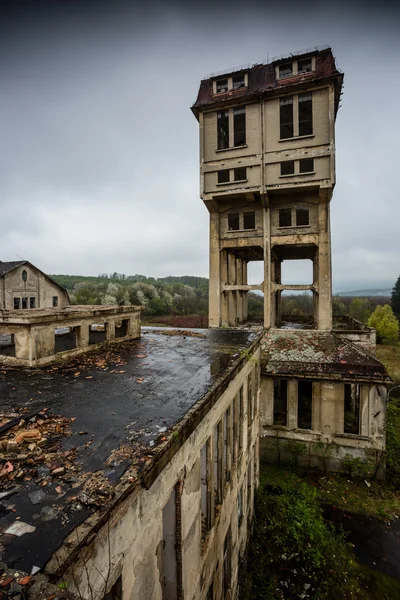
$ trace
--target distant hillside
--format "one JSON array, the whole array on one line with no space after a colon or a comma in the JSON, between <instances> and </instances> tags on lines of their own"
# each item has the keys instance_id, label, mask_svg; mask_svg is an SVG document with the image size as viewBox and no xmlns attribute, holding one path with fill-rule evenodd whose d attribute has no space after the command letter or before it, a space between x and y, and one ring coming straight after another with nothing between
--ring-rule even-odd
<instances>
[{"instance_id":1,"label":"distant hillside","mask_svg":"<svg viewBox=\"0 0 400 600\"><path fill-rule=\"evenodd\" d=\"M161 278L148 277L140 274L130 275L126 275L115 272L110 274L99 274L98 276L68 275L59 274L49 275L54 280L68 290L73 290L76 284L83 283L101 284L116 283L123 285L129 285L137 282L150 284L154 285L159 284L178 284L190 286L196 290L200 290L208 293L208 278L191 276L169 276Z\"/></svg>"},{"instance_id":2,"label":"distant hillside","mask_svg":"<svg viewBox=\"0 0 400 600\"><path fill-rule=\"evenodd\" d=\"M387 289L376 289L358 290L338 292L334 294L335 296L346 297L390 297L391 295L392 289L385 288Z\"/></svg>"}]
</instances>

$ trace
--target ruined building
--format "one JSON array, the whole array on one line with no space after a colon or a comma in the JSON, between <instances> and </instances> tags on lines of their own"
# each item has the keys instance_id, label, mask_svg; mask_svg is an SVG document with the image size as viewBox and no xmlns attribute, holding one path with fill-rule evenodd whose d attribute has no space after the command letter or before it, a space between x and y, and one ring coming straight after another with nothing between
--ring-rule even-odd
<instances>
[{"instance_id":1,"label":"ruined building","mask_svg":"<svg viewBox=\"0 0 400 600\"><path fill-rule=\"evenodd\" d=\"M1 555L0 590L36 599L65 595L80 600L239 600L259 472L259 460L294 458L329 468L340 468L347 456L371 462L371 470L382 470L387 373L374 356L374 331L346 318L332 323L329 204L334 184L334 124L342 82L330 49L316 50L202 80L194 111L200 122L201 194L210 212L210 329L190 332L141 329L137 307L122 307L135 313L117 315L108 310L88 315L73 314L73 307L59 311L81 351L93 319L102 320L107 342L117 335L118 319L129 320L122 332L140 338L100 347L100 351L77 357L72 349L61 355L69 359L40 368L17 370L15 360L28 361L24 366L44 365L55 347L56 318L15 314L15 337L28 338L29 356L0 357L0 549ZM264 261L264 281L256 286L265 296L264 329L237 328L247 317L247 265L250 260ZM296 324L280 310L283 291L308 288L314 295L313 321ZM291 259L313 261L313 283L295 287L281 284L281 262Z\"/></svg>"},{"instance_id":2,"label":"ruined building","mask_svg":"<svg viewBox=\"0 0 400 600\"><path fill-rule=\"evenodd\" d=\"M263 455L266 460L290 457L298 441L307 449L307 462L318 462L324 452L332 468L339 468L346 457L371 460L371 468L380 470L382 453L385 447L384 422L387 372L375 358L375 332L354 320L342 318L333 323L330 218L330 203L335 183L335 121L340 103L343 75L337 68L331 49L324 47L276 59L269 64L259 64L210 76L201 82L197 99L192 109L200 124L200 150L201 196L210 214L210 278L209 327L236 326L246 322L248 312L248 292L255 289L264 294L264 326L266 331L262 345L261 431ZM288 291L310 291L313 297L313 313L309 319L296 324L296 317L282 314L282 294ZM282 284L282 271L285 261L312 261L312 280L296 285ZM264 281L248 285L248 263L262 260Z\"/></svg>"}]
</instances>

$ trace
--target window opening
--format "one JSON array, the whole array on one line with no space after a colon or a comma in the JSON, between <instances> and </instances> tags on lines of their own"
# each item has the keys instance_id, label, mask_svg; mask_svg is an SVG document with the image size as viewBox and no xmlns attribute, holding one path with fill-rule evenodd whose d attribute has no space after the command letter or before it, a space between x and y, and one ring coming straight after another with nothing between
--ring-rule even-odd
<instances>
[{"instance_id":1,"label":"window opening","mask_svg":"<svg viewBox=\"0 0 400 600\"><path fill-rule=\"evenodd\" d=\"M30 297L29 300L29 305L31 309L34 309L36 306L36 298L34 297Z\"/></svg>"},{"instance_id":2,"label":"window opening","mask_svg":"<svg viewBox=\"0 0 400 600\"><path fill-rule=\"evenodd\" d=\"M234 171L234 181L242 181L247 179L246 172L246 167L242 167L238 168L235 168Z\"/></svg>"},{"instance_id":3,"label":"window opening","mask_svg":"<svg viewBox=\"0 0 400 600\"><path fill-rule=\"evenodd\" d=\"M16 310L20 309L21 305L21 298L19 297L15 297L13 301L13 305L15 310Z\"/></svg>"},{"instance_id":4,"label":"window opening","mask_svg":"<svg viewBox=\"0 0 400 600\"><path fill-rule=\"evenodd\" d=\"M230 482L231 478L230 463L231 429L230 422L230 407L225 412L223 421L224 433L224 460L225 478L225 482Z\"/></svg>"},{"instance_id":5,"label":"window opening","mask_svg":"<svg viewBox=\"0 0 400 600\"><path fill-rule=\"evenodd\" d=\"M228 90L228 79L221 79L216 81L216 89L217 93L221 93L229 91Z\"/></svg>"},{"instance_id":6,"label":"window opening","mask_svg":"<svg viewBox=\"0 0 400 600\"><path fill-rule=\"evenodd\" d=\"M253 478L252 473L252 463L250 459L248 463L247 480L247 507L248 515L250 518L252 503L252 482Z\"/></svg>"},{"instance_id":7,"label":"window opening","mask_svg":"<svg viewBox=\"0 0 400 600\"><path fill-rule=\"evenodd\" d=\"M228 214L228 230L231 231L239 230L240 229L239 220L239 214L237 211L236 213L232 213Z\"/></svg>"},{"instance_id":8,"label":"window opening","mask_svg":"<svg viewBox=\"0 0 400 600\"><path fill-rule=\"evenodd\" d=\"M210 438L203 447L201 451L201 522L202 539L204 539L211 526L211 494L209 489L208 472L209 468L208 457L210 442Z\"/></svg>"},{"instance_id":9,"label":"window opening","mask_svg":"<svg viewBox=\"0 0 400 600\"><path fill-rule=\"evenodd\" d=\"M55 329L55 339L54 352L56 353L63 352L77 348L77 333L80 327L70 327L72 328Z\"/></svg>"},{"instance_id":10,"label":"window opening","mask_svg":"<svg viewBox=\"0 0 400 600\"><path fill-rule=\"evenodd\" d=\"M290 208L287 208L283 209L279 209L279 227L290 227L292 226L291 217L291 210Z\"/></svg>"},{"instance_id":11,"label":"window opening","mask_svg":"<svg viewBox=\"0 0 400 600\"><path fill-rule=\"evenodd\" d=\"M25 283L27 280L27 271L24 269L22 272L22 279Z\"/></svg>"},{"instance_id":12,"label":"window opening","mask_svg":"<svg viewBox=\"0 0 400 600\"><path fill-rule=\"evenodd\" d=\"M233 77L233 89L235 90L240 89L245 87L245 78L244 74L240 75L237 75Z\"/></svg>"},{"instance_id":13,"label":"window opening","mask_svg":"<svg viewBox=\"0 0 400 600\"><path fill-rule=\"evenodd\" d=\"M280 138L283 139L290 138L294 136L293 122L293 97L287 97L280 100Z\"/></svg>"},{"instance_id":14,"label":"window opening","mask_svg":"<svg viewBox=\"0 0 400 600\"><path fill-rule=\"evenodd\" d=\"M299 136L309 135L313 133L312 116L312 94L302 94L298 96L299 127Z\"/></svg>"},{"instance_id":15,"label":"window opening","mask_svg":"<svg viewBox=\"0 0 400 600\"><path fill-rule=\"evenodd\" d=\"M3 334L0 338L0 355L15 357L16 355L15 334Z\"/></svg>"},{"instance_id":16,"label":"window opening","mask_svg":"<svg viewBox=\"0 0 400 600\"><path fill-rule=\"evenodd\" d=\"M221 504L223 495L223 487L222 464L222 449L221 445L222 437L222 420L214 428L214 472L214 484L215 506Z\"/></svg>"},{"instance_id":17,"label":"window opening","mask_svg":"<svg viewBox=\"0 0 400 600\"><path fill-rule=\"evenodd\" d=\"M238 415L238 395L237 393L233 400L232 405L232 464L235 464L237 459L237 452L238 430L238 421L237 423Z\"/></svg>"},{"instance_id":18,"label":"window opening","mask_svg":"<svg viewBox=\"0 0 400 600\"><path fill-rule=\"evenodd\" d=\"M111 589L110 592L105 595L104 600L122 600L122 576L119 576L119 577Z\"/></svg>"},{"instance_id":19,"label":"window opening","mask_svg":"<svg viewBox=\"0 0 400 600\"><path fill-rule=\"evenodd\" d=\"M314 172L314 160L311 158L306 158L304 159L300 159L299 164L299 172L302 173L307 173Z\"/></svg>"},{"instance_id":20,"label":"window opening","mask_svg":"<svg viewBox=\"0 0 400 600\"><path fill-rule=\"evenodd\" d=\"M54 307L58 307L58 296L53 296L52 301L52 306Z\"/></svg>"},{"instance_id":21,"label":"window opening","mask_svg":"<svg viewBox=\"0 0 400 600\"><path fill-rule=\"evenodd\" d=\"M283 379L275 378L274 381L274 425L280 425L287 426L287 380Z\"/></svg>"},{"instance_id":22,"label":"window opening","mask_svg":"<svg viewBox=\"0 0 400 600\"><path fill-rule=\"evenodd\" d=\"M306 209L296 209L296 225L299 226L304 226L309 225L309 211Z\"/></svg>"},{"instance_id":23,"label":"window opening","mask_svg":"<svg viewBox=\"0 0 400 600\"><path fill-rule=\"evenodd\" d=\"M225 149L229 147L229 111L220 111L217 113L218 135L218 149Z\"/></svg>"},{"instance_id":24,"label":"window opening","mask_svg":"<svg viewBox=\"0 0 400 600\"><path fill-rule=\"evenodd\" d=\"M279 68L279 78L284 78L289 77L291 76L293 71L292 68L292 63L287 63L283 65L280 65Z\"/></svg>"},{"instance_id":25,"label":"window opening","mask_svg":"<svg viewBox=\"0 0 400 600\"><path fill-rule=\"evenodd\" d=\"M218 182L219 184L224 183L229 183L230 177L230 173L229 169L226 169L218 171Z\"/></svg>"},{"instance_id":26,"label":"window opening","mask_svg":"<svg viewBox=\"0 0 400 600\"><path fill-rule=\"evenodd\" d=\"M255 229L255 213L256 212L253 211L249 212L244 212L243 215L243 229L247 230L251 230Z\"/></svg>"},{"instance_id":27,"label":"window opening","mask_svg":"<svg viewBox=\"0 0 400 600\"><path fill-rule=\"evenodd\" d=\"M89 326L89 345L105 342L106 338L106 333L107 323L101 323L99 324L93 324Z\"/></svg>"},{"instance_id":28,"label":"window opening","mask_svg":"<svg viewBox=\"0 0 400 600\"><path fill-rule=\"evenodd\" d=\"M298 380L298 413L297 426L302 429L311 430L312 428L312 382L305 380Z\"/></svg>"},{"instance_id":29,"label":"window opening","mask_svg":"<svg viewBox=\"0 0 400 600\"><path fill-rule=\"evenodd\" d=\"M119 338L124 337L128 335L129 327L129 319L123 319L119 325L117 327L117 322L115 325L115 338Z\"/></svg>"},{"instance_id":30,"label":"window opening","mask_svg":"<svg viewBox=\"0 0 400 600\"><path fill-rule=\"evenodd\" d=\"M233 109L234 138L234 147L246 145L246 119L245 108Z\"/></svg>"},{"instance_id":31,"label":"window opening","mask_svg":"<svg viewBox=\"0 0 400 600\"><path fill-rule=\"evenodd\" d=\"M239 391L239 453L240 453L243 447L243 428L244 414L243 393L243 384Z\"/></svg>"},{"instance_id":32,"label":"window opening","mask_svg":"<svg viewBox=\"0 0 400 600\"><path fill-rule=\"evenodd\" d=\"M281 283L285 285L311 285L313 282L313 263L311 259L284 259L281 264Z\"/></svg>"},{"instance_id":33,"label":"window opening","mask_svg":"<svg viewBox=\"0 0 400 600\"><path fill-rule=\"evenodd\" d=\"M225 598L231 585L231 531L230 527L229 527L224 543L223 568L223 598Z\"/></svg>"},{"instance_id":34,"label":"window opening","mask_svg":"<svg viewBox=\"0 0 400 600\"><path fill-rule=\"evenodd\" d=\"M303 59L298 61L298 74L308 73L312 71L312 62L311 58L307 58L309 59Z\"/></svg>"},{"instance_id":35,"label":"window opening","mask_svg":"<svg viewBox=\"0 0 400 600\"><path fill-rule=\"evenodd\" d=\"M237 506L238 526L240 527L244 515L243 502L243 484L242 484L239 489L238 495L237 498Z\"/></svg>"},{"instance_id":36,"label":"window opening","mask_svg":"<svg viewBox=\"0 0 400 600\"><path fill-rule=\"evenodd\" d=\"M360 408L360 384L344 384L344 433L359 434Z\"/></svg>"},{"instance_id":37,"label":"window opening","mask_svg":"<svg viewBox=\"0 0 400 600\"><path fill-rule=\"evenodd\" d=\"M28 305L28 298L26 297L22 297L22 309L27 309Z\"/></svg>"},{"instance_id":38,"label":"window opening","mask_svg":"<svg viewBox=\"0 0 400 600\"><path fill-rule=\"evenodd\" d=\"M212 581L208 589L206 600L214 600L214 594L213 583Z\"/></svg>"},{"instance_id":39,"label":"window opening","mask_svg":"<svg viewBox=\"0 0 400 600\"><path fill-rule=\"evenodd\" d=\"M177 535L176 502L177 498L176 487L174 487L168 501L164 507L162 512L163 530L163 600L177 600L178 596L178 575L177 552Z\"/></svg>"},{"instance_id":40,"label":"window opening","mask_svg":"<svg viewBox=\"0 0 400 600\"><path fill-rule=\"evenodd\" d=\"M293 175L295 172L295 166L294 161L285 161L280 163L281 171L281 176L288 175Z\"/></svg>"}]
</instances>

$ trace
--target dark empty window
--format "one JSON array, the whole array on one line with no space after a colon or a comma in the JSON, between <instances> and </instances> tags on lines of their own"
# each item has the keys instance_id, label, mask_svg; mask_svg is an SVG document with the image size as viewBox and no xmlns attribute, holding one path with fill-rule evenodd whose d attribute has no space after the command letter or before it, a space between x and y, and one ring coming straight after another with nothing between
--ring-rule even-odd
<instances>
[{"instance_id":1,"label":"dark empty window","mask_svg":"<svg viewBox=\"0 0 400 600\"><path fill-rule=\"evenodd\" d=\"M298 102L299 120L299 136L308 135L313 134L312 113L312 94L303 94L298 96L299 104Z\"/></svg>"},{"instance_id":2,"label":"dark empty window","mask_svg":"<svg viewBox=\"0 0 400 600\"><path fill-rule=\"evenodd\" d=\"M344 432L346 433L359 434L360 398L360 385L356 384L344 384Z\"/></svg>"},{"instance_id":3,"label":"dark empty window","mask_svg":"<svg viewBox=\"0 0 400 600\"><path fill-rule=\"evenodd\" d=\"M299 226L304 226L309 225L309 211L306 209L297 209L296 212L296 225Z\"/></svg>"},{"instance_id":4,"label":"dark empty window","mask_svg":"<svg viewBox=\"0 0 400 600\"><path fill-rule=\"evenodd\" d=\"M304 159L300 159L299 164L299 169L300 173L310 173L314 171L314 160L311 158L306 158Z\"/></svg>"},{"instance_id":5,"label":"dark empty window","mask_svg":"<svg viewBox=\"0 0 400 600\"><path fill-rule=\"evenodd\" d=\"M23 297L22 300L22 309L27 309L28 305L28 299L27 297Z\"/></svg>"},{"instance_id":6,"label":"dark empty window","mask_svg":"<svg viewBox=\"0 0 400 600\"><path fill-rule=\"evenodd\" d=\"M30 297L29 300L29 304L31 309L35 308L36 304L36 298L34 297Z\"/></svg>"},{"instance_id":7,"label":"dark empty window","mask_svg":"<svg viewBox=\"0 0 400 600\"><path fill-rule=\"evenodd\" d=\"M115 583L111 589L110 592L105 595L104 600L122 600L122 577L120 576Z\"/></svg>"},{"instance_id":8,"label":"dark empty window","mask_svg":"<svg viewBox=\"0 0 400 600\"><path fill-rule=\"evenodd\" d=\"M287 208L283 209L279 209L279 227L289 227L292 225L291 220L291 210L290 208Z\"/></svg>"},{"instance_id":9,"label":"dark empty window","mask_svg":"<svg viewBox=\"0 0 400 600\"><path fill-rule=\"evenodd\" d=\"M299 74L308 73L312 71L312 62L311 57L307 59L299 60L298 63L298 72Z\"/></svg>"},{"instance_id":10,"label":"dark empty window","mask_svg":"<svg viewBox=\"0 0 400 600\"><path fill-rule=\"evenodd\" d=\"M239 214L237 211L236 213L232 213L228 214L228 227L229 231L239 230L240 226L239 225Z\"/></svg>"},{"instance_id":11,"label":"dark empty window","mask_svg":"<svg viewBox=\"0 0 400 600\"><path fill-rule=\"evenodd\" d=\"M286 426L287 424L287 379L274 379L274 424Z\"/></svg>"},{"instance_id":12,"label":"dark empty window","mask_svg":"<svg viewBox=\"0 0 400 600\"><path fill-rule=\"evenodd\" d=\"M290 97L280 99L280 138L284 139L293 137L294 133L293 126L293 99L294 98Z\"/></svg>"},{"instance_id":13,"label":"dark empty window","mask_svg":"<svg viewBox=\"0 0 400 600\"><path fill-rule=\"evenodd\" d=\"M218 182L219 184L224 183L229 183L230 176L229 173L229 169L226 169L218 171Z\"/></svg>"},{"instance_id":14,"label":"dark empty window","mask_svg":"<svg viewBox=\"0 0 400 600\"><path fill-rule=\"evenodd\" d=\"M27 280L27 272L28 271L24 270L22 272L22 279L25 283Z\"/></svg>"},{"instance_id":15,"label":"dark empty window","mask_svg":"<svg viewBox=\"0 0 400 600\"><path fill-rule=\"evenodd\" d=\"M306 429L308 430L312 429L312 381L300 380L298 383L298 427L302 429Z\"/></svg>"},{"instance_id":16,"label":"dark empty window","mask_svg":"<svg viewBox=\"0 0 400 600\"><path fill-rule=\"evenodd\" d=\"M287 63L285 64L280 66L279 69L279 78L281 78L290 77L292 74L292 63Z\"/></svg>"},{"instance_id":17,"label":"dark empty window","mask_svg":"<svg viewBox=\"0 0 400 600\"><path fill-rule=\"evenodd\" d=\"M213 583L211 583L208 589L206 600L214 600L214 592Z\"/></svg>"},{"instance_id":18,"label":"dark empty window","mask_svg":"<svg viewBox=\"0 0 400 600\"><path fill-rule=\"evenodd\" d=\"M229 147L229 115L228 111L219 111L217 114L218 139L218 149L225 149Z\"/></svg>"},{"instance_id":19,"label":"dark empty window","mask_svg":"<svg viewBox=\"0 0 400 600\"><path fill-rule=\"evenodd\" d=\"M229 527L224 543L223 566L223 598L225 598L231 585L232 572L231 561L231 531Z\"/></svg>"},{"instance_id":20,"label":"dark empty window","mask_svg":"<svg viewBox=\"0 0 400 600\"><path fill-rule=\"evenodd\" d=\"M246 119L245 108L233 109L234 140L234 146L242 146L246 144Z\"/></svg>"},{"instance_id":21,"label":"dark empty window","mask_svg":"<svg viewBox=\"0 0 400 600\"><path fill-rule=\"evenodd\" d=\"M233 77L233 88L234 90L244 88L245 86L245 79L244 75L238 75Z\"/></svg>"},{"instance_id":22,"label":"dark empty window","mask_svg":"<svg viewBox=\"0 0 400 600\"><path fill-rule=\"evenodd\" d=\"M21 298L19 297L15 297L13 301L14 307L15 311L16 310L20 309L21 303Z\"/></svg>"},{"instance_id":23,"label":"dark empty window","mask_svg":"<svg viewBox=\"0 0 400 600\"><path fill-rule=\"evenodd\" d=\"M286 175L293 175L295 171L295 168L294 161L283 161L285 162L281 162L281 176Z\"/></svg>"},{"instance_id":24,"label":"dark empty window","mask_svg":"<svg viewBox=\"0 0 400 600\"><path fill-rule=\"evenodd\" d=\"M255 213L256 212L253 211L249 212L244 212L243 215L243 229L255 229Z\"/></svg>"},{"instance_id":25,"label":"dark empty window","mask_svg":"<svg viewBox=\"0 0 400 600\"><path fill-rule=\"evenodd\" d=\"M247 176L246 175L246 167L240 167L242 168L238 168L234 169L234 181L239 181L246 180Z\"/></svg>"},{"instance_id":26,"label":"dark empty window","mask_svg":"<svg viewBox=\"0 0 400 600\"><path fill-rule=\"evenodd\" d=\"M229 91L228 90L228 79L221 79L216 82L216 89L217 93L221 93Z\"/></svg>"},{"instance_id":27,"label":"dark empty window","mask_svg":"<svg viewBox=\"0 0 400 600\"><path fill-rule=\"evenodd\" d=\"M52 301L53 308L54 307L58 307L58 296L53 296Z\"/></svg>"}]
</instances>

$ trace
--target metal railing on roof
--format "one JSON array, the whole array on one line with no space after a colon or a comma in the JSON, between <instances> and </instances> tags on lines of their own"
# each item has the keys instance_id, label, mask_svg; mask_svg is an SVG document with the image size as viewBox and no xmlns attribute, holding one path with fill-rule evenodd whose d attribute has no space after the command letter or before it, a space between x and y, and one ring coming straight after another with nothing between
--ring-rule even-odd
<instances>
[{"instance_id":1,"label":"metal railing on roof","mask_svg":"<svg viewBox=\"0 0 400 600\"><path fill-rule=\"evenodd\" d=\"M211 73L203 77L203 80L205 80L237 72L243 70L249 69L253 67L258 64L270 64L276 61L283 59L310 53L329 49L331 47L328 45L322 45L318 46L312 47L286 54L281 54L283 55L273 57L271 60L268 59L259 63L247 64Z\"/></svg>"}]
</instances>

